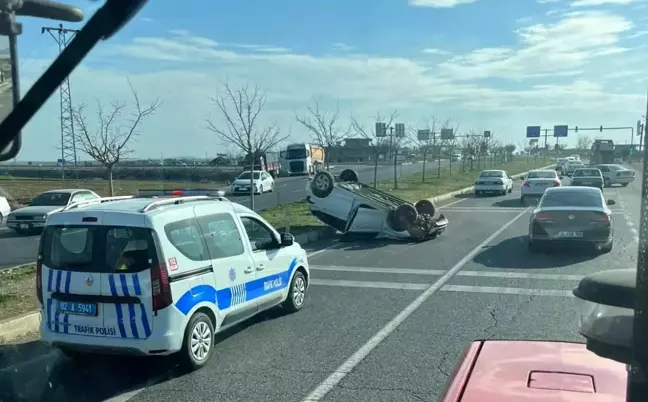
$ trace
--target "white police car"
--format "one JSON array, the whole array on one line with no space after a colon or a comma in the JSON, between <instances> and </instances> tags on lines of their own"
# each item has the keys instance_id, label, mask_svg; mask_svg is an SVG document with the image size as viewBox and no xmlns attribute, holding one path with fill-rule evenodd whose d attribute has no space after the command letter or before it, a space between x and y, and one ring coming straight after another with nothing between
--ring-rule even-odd
<instances>
[{"instance_id":1,"label":"white police car","mask_svg":"<svg viewBox=\"0 0 648 402\"><path fill-rule=\"evenodd\" d=\"M149 198L113 197L71 205L49 216L40 242L37 263L37 293L42 305L41 318L41 337L47 344L57 347L70 357L85 357L89 353L145 355L169 355L177 352L188 369L196 369L205 364L211 354L215 334L278 304L291 311L298 311L303 307L309 282L309 270L306 253L289 233L280 234L266 221L252 210L221 197L192 196L153 199Z\"/></svg>"}]
</instances>

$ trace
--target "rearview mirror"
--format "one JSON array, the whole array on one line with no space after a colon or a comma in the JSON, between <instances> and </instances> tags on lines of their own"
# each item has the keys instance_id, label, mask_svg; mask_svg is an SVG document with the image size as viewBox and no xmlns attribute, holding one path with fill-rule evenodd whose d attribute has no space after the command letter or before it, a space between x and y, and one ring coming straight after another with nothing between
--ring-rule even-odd
<instances>
[{"instance_id":1,"label":"rearview mirror","mask_svg":"<svg viewBox=\"0 0 648 402\"><path fill-rule=\"evenodd\" d=\"M16 44L17 38L15 34L11 36L0 36L0 122L4 120L11 112L20 99L18 77ZM6 161L15 158L18 154L21 148L21 135L20 133L12 139L6 147L0 151L0 161Z\"/></svg>"},{"instance_id":2,"label":"rearview mirror","mask_svg":"<svg viewBox=\"0 0 648 402\"><path fill-rule=\"evenodd\" d=\"M288 233L281 233L281 246L284 247L292 246L294 243L294 237L292 234Z\"/></svg>"},{"instance_id":3,"label":"rearview mirror","mask_svg":"<svg viewBox=\"0 0 648 402\"><path fill-rule=\"evenodd\" d=\"M609 206L614 205L617 203L614 200L610 199L609 198L606 202L606 204Z\"/></svg>"}]
</instances>

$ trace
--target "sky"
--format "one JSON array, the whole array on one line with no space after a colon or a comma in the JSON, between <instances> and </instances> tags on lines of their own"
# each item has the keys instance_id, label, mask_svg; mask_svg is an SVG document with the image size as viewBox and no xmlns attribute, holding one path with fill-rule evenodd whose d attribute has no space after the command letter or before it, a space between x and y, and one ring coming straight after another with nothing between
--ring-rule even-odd
<instances>
[{"instance_id":1,"label":"sky","mask_svg":"<svg viewBox=\"0 0 648 402\"><path fill-rule=\"evenodd\" d=\"M235 88L247 84L264 89L267 102L258 122L261 128L274 123L295 142L310 140L309 134L294 119L318 98L324 110L340 109L340 127L347 127L352 117L371 129L377 114L399 113L397 122L405 123L409 129L426 128L431 120L454 122L461 132L490 130L501 143L524 145L526 126L633 127L646 111L646 77L648 21L648 0L192 0L187 2L153 0L115 36L97 46L70 77L73 104L84 104L90 126L96 130L95 115L97 100L107 105L117 100L133 107L129 79L144 105L160 98L163 104L139 126L137 141L131 144L132 157L154 158L178 156L213 157L218 153L236 150L206 128L206 119L223 126L223 117L213 102L226 82ZM57 92L26 127L19 161L54 161L60 157L60 104ZM19 42L21 88L24 93L57 55L58 47L51 35L41 33L41 26L56 26L58 22L25 18ZM610 138L620 143L628 143L632 134L627 130L586 133L591 137ZM102 2L67 0L83 9L88 19ZM567 142L574 144L577 136L571 131ZM65 24L66 28L80 29L82 24Z\"/></svg>"}]
</instances>

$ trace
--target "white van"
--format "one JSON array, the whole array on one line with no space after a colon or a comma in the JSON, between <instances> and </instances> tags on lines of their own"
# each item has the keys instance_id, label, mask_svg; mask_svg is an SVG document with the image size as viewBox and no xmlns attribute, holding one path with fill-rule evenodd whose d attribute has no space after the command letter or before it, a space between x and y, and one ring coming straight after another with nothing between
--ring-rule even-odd
<instances>
[{"instance_id":1,"label":"white van","mask_svg":"<svg viewBox=\"0 0 648 402\"><path fill-rule=\"evenodd\" d=\"M70 357L84 357L89 353L145 355L168 355L177 353L187 368L196 369L205 364L211 354L215 334L274 306L281 305L290 311L300 310L304 304L309 281L309 270L306 253L290 234L277 232L270 224L252 210L221 197L189 196L152 199L115 197L71 205L49 216L40 242L37 263L37 292L41 305L41 337L47 344L57 347Z\"/></svg>"}]
</instances>

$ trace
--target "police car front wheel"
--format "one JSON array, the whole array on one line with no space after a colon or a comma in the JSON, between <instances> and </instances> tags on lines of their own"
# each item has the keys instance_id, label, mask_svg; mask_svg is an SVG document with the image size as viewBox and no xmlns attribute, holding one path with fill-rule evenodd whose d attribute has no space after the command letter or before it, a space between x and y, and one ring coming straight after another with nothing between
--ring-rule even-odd
<instances>
[{"instance_id":1,"label":"police car front wheel","mask_svg":"<svg viewBox=\"0 0 648 402\"><path fill-rule=\"evenodd\" d=\"M181 353L181 357L186 368L190 370L195 370L203 366L208 360L212 353L214 337L214 327L210 318L205 313L197 312L191 319L186 329L183 346Z\"/></svg>"},{"instance_id":2,"label":"police car front wheel","mask_svg":"<svg viewBox=\"0 0 648 402\"><path fill-rule=\"evenodd\" d=\"M291 284L290 289L287 300L285 301L284 306L288 311L295 312L301 309L304 305L307 287L307 283L306 279L304 275L301 271L297 271L293 277Z\"/></svg>"}]
</instances>

